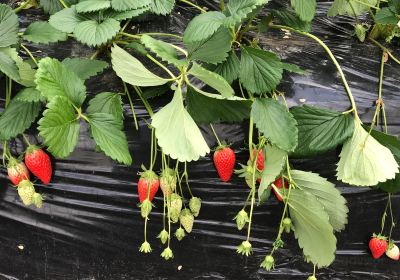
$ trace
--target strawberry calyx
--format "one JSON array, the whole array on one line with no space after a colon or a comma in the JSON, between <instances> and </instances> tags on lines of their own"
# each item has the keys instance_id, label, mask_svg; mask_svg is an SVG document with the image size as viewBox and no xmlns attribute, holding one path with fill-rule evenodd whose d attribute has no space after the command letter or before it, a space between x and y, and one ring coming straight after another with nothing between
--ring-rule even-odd
<instances>
[{"instance_id":1,"label":"strawberry calyx","mask_svg":"<svg viewBox=\"0 0 400 280\"><path fill-rule=\"evenodd\" d=\"M27 180L22 180L18 185L18 187L23 188L32 186L33 184L31 181Z\"/></svg>"},{"instance_id":2,"label":"strawberry calyx","mask_svg":"<svg viewBox=\"0 0 400 280\"><path fill-rule=\"evenodd\" d=\"M387 241L387 237L383 235L379 234L378 235L374 233L373 232L372 238L375 238L381 240Z\"/></svg>"},{"instance_id":3,"label":"strawberry calyx","mask_svg":"<svg viewBox=\"0 0 400 280\"><path fill-rule=\"evenodd\" d=\"M27 154L31 154L38 150L42 149L36 145L29 145L27 148L25 153Z\"/></svg>"},{"instance_id":4,"label":"strawberry calyx","mask_svg":"<svg viewBox=\"0 0 400 280\"><path fill-rule=\"evenodd\" d=\"M8 160L7 168L8 166L8 168L12 168L16 166L16 165L20 163L21 162L17 159L13 157L10 157Z\"/></svg>"}]
</instances>

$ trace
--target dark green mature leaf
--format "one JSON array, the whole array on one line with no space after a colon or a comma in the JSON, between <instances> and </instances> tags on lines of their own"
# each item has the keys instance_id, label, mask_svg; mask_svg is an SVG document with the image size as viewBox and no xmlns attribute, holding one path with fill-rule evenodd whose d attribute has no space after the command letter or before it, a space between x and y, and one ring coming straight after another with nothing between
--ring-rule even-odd
<instances>
[{"instance_id":1,"label":"dark green mature leaf","mask_svg":"<svg viewBox=\"0 0 400 280\"><path fill-rule=\"evenodd\" d=\"M247 90L253 93L260 93L269 92L276 88L276 86L281 82L283 70L281 61L277 55L271 52L266 51L249 47L242 47L241 67L240 76L240 81Z\"/></svg>"},{"instance_id":2,"label":"dark green mature leaf","mask_svg":"<svg viewBox=\"0 0 400 280\"><path fill-rule=\"evenodd\" d=\"M300 19L298 15L297 15L291 11L287 10L275 10L274 9L273 14L279 21L285 25L301 31L310 32L311 30L311 22L309 21L304 21Z\"/></svg>"},{"instance_id":3,"label":"dark green mature leaf","mask_svg":"<svg viewBox=\"0 0 400 280\"><path fill-rule=\"evenodd\" d=\"M298 135L297 122L289 111L287 111L286 107L274 99L268 98L256 98L252 106L251 115L258 130L266 136L272 143L282 150L290 152L296 148L298 140Z\"/></svg>"},{"instance_id":4,"label":"dark green mature leaf","mask_svg":"<svg viewBox=\"0 0 400 280\"><path fill-rule=\"evenodd\" d=\"M175 5L175 0L152 0L152 2L151 9L153 13L161 15L166 15L170 13L173 9Z\"/></svg>"},{"instance_id":5,"label":"dark green mature leaf","mask_svg":"<svg viewBox=\"0 0 400 280\"><path fill-rule=\"evenodd\" d=\"M14 13L10 6L9 6L5 4L0 4L0 48L9 46L17 43L18 41L18 32L19 24L17 15Z\"/></svg>"},{"instance_id":6,"label":"dark green mature leaf","mask_svg":"<svg viewBox=\"0 0 400 280\"><path fill-rule=\"evenodd\" d=\"M151 99L162 95L167 93L171 92L171 85L170 83L159 86L151 87L144 88L146 87L142 87L142 97L146 99Z\"/></svg>"},{"instance_id":7,"label":"dark green mature leaf","mask_svg":"<svg viewBox=\"0 0 400 280\"><path fill-rule=\"evenodd\" d=\"M120 21L136 17L145 13L146 12L150 11L150 6L146 6L132 10L124 11L120 12L116 11L109 12L109 16L116 20Z\"/></svg>"},{"instance_id":8,"label":"dark green mature leaf","mask_svg":"<svg viewBox=\"0 0 400 280\"><path fill-rule=\"evenodd\" d=\"M395 13L388 7L384 7L376 12L374 19L375 22L381 24L397 24L399 21L399 19Z\"/></svg>"},{"instance_id":9,"label":"dark green mature leaf","mask_svg":"<svg viewBox=\"0 0 400 280\"><path fill-rule=\"evenodd\" d=\"M354 129L354 122L353 117L349 114L343 114L339 112L326 109L308 106L304 106L291 108L291 112L298 123L299 141L298 145L293 154L295 156L311 156L329 151L342 143L352 136Z\"/></svg>"},{"instance_id":10,"label":"dark green mature leaf","mask_svg":"<svg viewBox=\"0 0 400 280\"><path fill-rule=\"evenodd\" d=\"M292 189L288 203L290 215L293 222L295 236L299 243L300 248L302 248L304 254L307 258L309 260L319 268L330 265L335 259L336 244L337 240L333 232L333 228L329 221L329 216L325 211L323 206L314 195L306 191L296 189Z\"/></svg>"},{"instance_id":11,"label":"dark green mature leaf","mask_svg":"<svg viewBox=\"0 0 400 280\"><path fill-rule=\"evenodd\" d=\"M20 79L19 71L15 61L9 56L10 51L12 51L16 52L16 50L15 49L7 48L0 48L0 72L1 72L15 81L19 81Z\"/></svg>"},{"instance_id":12,"label":"dark green mature leaf","mask_svg":"<svg viewBox=\"0 0 400 280\"><path fill-rule=\"evenodd\" d=\"M370 5L375 6L377 2L377 0L334 0L333 4L332 5L328 11L328 16L345 15L347 15L353 17L358 16L368 11ZM368 5L363 4L363 3L367 3ZM362 3L359 2L364 2Z\"/></svg>"},{"instance_id":13,"label":"dark green mature leaf","mask_svg":"<svg viewBox=\"0 0 400 280\"><path fill-rule=\"evenodd\" d=\"M224 14L218 11L213 11L204 13L198 15L191 20L187 26L184 33L183 38L184 43L187 44L194 42L199 41L206 39L216 32L221 26L226 18Z\"/></svg>"},{"instance_id":14,"label":"dark green mature leaf","mask_svg":"<svg viewBox=\"0 0 400 280\"><path fill-rule=\"evenodd\" d=\"M344 229L347 222L347 215L349 211L348 207L347 207L345 198L341 195L340 191L336 189L333 183L331 183L324 178L315 173L302 171L298 170L291 170L290 174L292 178L299 188L304 191L308 192L314 195L322 205L325 211L329 217L329 221L335 231L340 231Z\"/></svg>"},{"instance_id":15,"label":"dark green mature leaf","mask_svg":"<svg viewBox=\"0 0 400 280\"><path fill-rule=\"evenodd\" d=\"M34 88L24 88L16 95L14 99L17 101L24 102L44 102L45 100L39 91Z\"/></svg>"},{"instance_id":16,"label":"dark green mature leaf","mask_svg":"<svg viewBox=\"0 0 400 280\"><path fill-rule=\"evenodd\" d=\"M228 29L221 27L218 31L208 38L201 41L186 44L189 53L188 58L192 60L197 60L208 63L213 64L217 64L225 61L228 56L228 53L231 49L231 44L232 36Z\"/></svg>"},{"instance_id":17,"label":"dark green mature leaf","mask_svg":"<svg viewBox=\"0 0 400 280\"><path fill-rule=\"evenodd\" d=\"M235 25L240 23L249 16L249 14L253 11L259 6L263 5L269 2L269 0L230 0L226 6L225 13L227 17L224 22L225 27L235 26Z\"/></svg>"},{"instance_id":18,"label":"dark green mature leaf","mask_svg":"<svg viewBox=\"0 0 400 280\"><path fill-rule=\"evenodd\" d=\"M217 90L223 97L229 97L234 96L234 91L227 81L222 77L219 75L204 68L197 64L198 63L193 62L192 66L188 72L188 74L192 75L206 84Z\"/></svg>"},{"instance_id":19,"label":"dark green mature leaf","mask_svg":"<svg viewBox=\"0 0 400 280\"><path fill-rule=\"evenodd\" d=\"M310 22L313 19L316 12L316 7L317 5L316 0L291 0L291 5L301 20Z\"/></svg>"},{"instance_id":20,"label":"dark green mature leaf","mask_svg":"<svg viewBox=\"0 0 400 280\"><path fill-rule=\"evenodd\" d=\"M63 9L64 8L59 0L40 0L40 5L46 13L53 14ZM70 6L78 2L78 0L64 0L65 3L69 6Z\"/></svg>"},{"instance_id":21,"label":"dark green mature leaf","mask_svg":"<svg viewBox=\"0 0 400 280\"><path fill-rule=\"evenodd\" d=\"M150 6L151 4L151 0L111 0L112 8L115 10L120 11L124 11L131 10L139 8L146 6Z\"/></svg>"},{"instance_id":22,"label":"dark green mature leaf","mask_svg":"<svg viewBox=\"0 0 400 280\"><path fill-rule=\"evenodd\" d=\"M240 62L235 52L233 50L231 53L230 51L228 58L223 62L219 64L215 65L208 65L208 69L220 75L221 76L230 84L235 80L238 78L240 70Z\"/></svg>"},{"instance_id":23,"label":"dark green mature leaf","mask_svg":"<svg viewBox=\"0 0 400 280\"><path fill-rule=\"evenodd\" d=\"M75 28L80 22L84 21L84 18L77 13L74 5L71 7L60 11L51 16L50 15L49 23L55 28L59 30L68 33L70 33L74 32Z\"/></svg>"},{"instance_id":24,"label":"dark green mature leaf","mask_svg":"<svg viewBox=\"0 0 400 280\"><path fill-rule=\"evenodd\" d=\"M54 97L47 105L47 109L44 111L43 116L38 122L39 126L38 128L40 136L44 138L44 144L48 146L48 150L56 157L61 158L65 158L74 150L79 138L79 131L80 129L79 120L71 103L67 99L60 97Z\"/></svg>"},{"instance_id":25,"label":"dark green mature leaf","mask_svg":"<svg viewBox=\"0 0 400 280\"><path fill-rule=\"evenodd\" d=\"M62 64L75 73L81 80L85 80L91 77L96 75L101 72L108 66L108 62L98 60L82 58L67 58L62 61Z\"/></svg>"},{"instance_id":26,"label":"dark green mature leaf","mask_svg":"<svg viewBox=\"0 0 400 280\"><path fill-rule=\"evenodd\" d=\"M112 18L108 18L100 23L94 20L88 20L78 23L74 30L74 34L76 35L76 39L81 42L90 46L98 46L102 45L106 43L110 40L119 32L120 28L120 22Z\"/></svg>"},{"instance_id":27,"label":"dark green mature leaf","mask_svg":"<svg viewBox=\"0 0 400 280\"><path fill-rule=\"evenodd\" d=\"M115 45L112 49L111 56L113 68L116 73L123 81L132 85L143 86L156 86L165 84L169 82L169 79L164 79L156 75L151 72L137 59L121 48Z\"/></svg>"},{"instance_id":28,"label":"dark green mature leaf","mask_svg":"<svg viewBox=\"0 0 400 280\"><path fill-rule=\"evenodd\" d=\"M201 156L205 156L210 150L198 127L190 115L186 110L183 103L183 98L181 88L178 87L171 102L165 106L153 116L151 125L155 128L159 146L162 148L164 153L171 156L171 158L176 159L182 162L186 161L189 162L194 160L198 160Z\"/></svg>"},{"instance_id":29,"label":"dark green mature leaf","mask_svg":"<svg viewBox=\"0 0 400 280\"><path fill-rule=\"evenodd\" d=\"M108 0L83 0L85 1L81 1L75 6L77 12L80 13L90 12L104 10L111 7L111 2Z\"/></svg>"},{"instance_id":30,"label":"dark green mature leaf","mask_svg":"<svg viewBox=\"0 0 400 280\"><path fill-rule=\"evenodd\" d=\"M397 173L395 179L384 181L386 182L380 183L377 186L375 186L385 192L390 193L396 193L400 192L400 173Z\"/></svg>"},{"instance_id":31,"label":"dark green mature leaf","mask_svg":"<svg viewBox=\"0 0 400 280\"><path fill-rule=\"evenodd\" d=\"M38 116L41 109L41 104L36 102L24 102L17 100L14 98L9 105L4 111L0 118L0 139L6 141L4 140L9 140L24 132L27 128L28 129Z\"/></svg>"},{"instance_id":32,"label":"dark green mature leaf","mask_svg":"<svg viewBox=\"0 0 400 280\"><path fill-rule=\"evenodd\" d=\"M141 35L141 41L143 45L144 45L153 52L160 58L164 61L165 61L176 66L182 66L183 62L179 60L178 55L176 50L172 45L162 41L153 38L147 35L143 35L142 37Z\"/></svg>"},{"instance_id":33,"label":"dark green mature leaf","mask_svg":"<svg viewBox=\"0 0 400 280\"><path fill-rule=\"evenodd\" d=\"M69 99L78 109L82 104L86 97L86 89L82 81L74 72L70 70L60 62L58 60L50 58L45 58L40 60L38 69L36 75L36 80L37 88L42 94L45 97L50 101L54 98L60 96Z\"/></svg>"},{"instance_id":34,"label":"dark green mature leaf","mask_svg":"<svg viewBox=\"0 0 400 280\"><path fill-rule=\"evenodd\" d=\"M93 98L89 101L89 105L86 111L90 114L99 113L104 113L113 115L116 120L122 124L123 118L124 120L123 112L121 95L119 94L108 92L105 92L98 94Z\"/></svg>"},{"instance_id":35,"label":"dark green mature leaf","mask_svg":"<svg viewBox=\"0 0 400 280\"><path fill-rule=\"evenodd\" d=\"M287 71L293 73L299 74L301 75L305 75L307 72L301 68L297 65L289 63L282 63L282 68Z\"/></svg>"},{"instance_id":36,"label":"dark green mature leaf","mask_svg":"<svg viewBox=\"0 0 400 280\"><path fill-rule=\"evenodd\" d=\"M284 151L275 146L268 144L264 150L265 159L264 164L264 169L261 176L261 182L258 189L259 205L267 200L268 200L271 189L270 187L271 183L275 181L276 179L281 173L284 168L286 161L287 156L287 152Z\"/></svg>"},{"instance_id":37,"label":"dark green mature leaf","mask_svg":"<svg viewBox=\"0 0 400 280\"><path fill-rule=\"evenodd\" d=\"M121 129L123 126L122 121L115 118L112 114L102 113L93 113L88 115L90 122L90 126L92 135L96 143L103 152L108 156L117 161L126 165L130 165L132 161L128 147L128 144L125 133Z\"/></svg>"},{"instance_id":38,"label":"dark green mature leaf","mask_svg":"<svg viewBox=\"0 0 400 280\"><path fill-rule=\"evenodd\" d=\"M38 22L34 22L28 26L23 35L24 39L35 43L44 44L52 43L60 41L64 41L68 39L67 34L55 28L47 22L37 21Z\"/></svg>"},{"instance_id":39,"label":"dark green mature leaf","mask_svg":"<svg viewBox=\"0 0 400 280\"><path fill-rule=\"evenodd\" d=\"M206 95L196 92L192 87L188 87L188 91L186 97L187 109L194 120L198 123L205 123L207 124L219 121L230 122L239 122L249 118L252 101L238 98L235 97L226 99L224 98L217 98L219 95Z\"/></svg>"}]
</instances>

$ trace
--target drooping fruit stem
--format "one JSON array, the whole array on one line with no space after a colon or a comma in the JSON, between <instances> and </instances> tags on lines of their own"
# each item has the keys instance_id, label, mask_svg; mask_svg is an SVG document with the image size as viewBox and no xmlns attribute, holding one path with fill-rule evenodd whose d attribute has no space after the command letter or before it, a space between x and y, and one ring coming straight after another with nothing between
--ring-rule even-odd
<instances>
[{"instance_id":1,"label":"drooping fruit stem","mask_svg":"<svg viewBox=\"0 0 400 280\"><path fill-rule=\"evenodd\" d=\"M217 134L216 133L216 132L212 124L210 122L210 126L213 133L217 141L218 145L218 146L222 146L222 144L219 139Z\"/></svg>"},{"instance_id":2,"label":"drooping fruit stem","mask_svg":"<svg viewBox=\"0 0 400 280\"><path fill-rule=\"evenodd\" d=\"M187 4L191 6L196 8L197 9L202 13L206 13L207 11L199 6L187 0L179 0L179 1Z\"/></svg>"},{"instance_id":3,"label":"drooping fruit stem","mask_svg":"<svg viewBox=\"0 0 400 280\"><path fill-rule=\"evenodd\" d=\"M37 61L28 48L22 44L20 44L21 48L24 49L24 50L32 60L35 64L37 66L38 66L38 62Z\"/></svg>"},{"instance_id":4,"label":"drooping fruit stem","mask_svg":"<svg viewBox=\"0 0 400 280\"><path fill-rule=\"evenodd\" d=\"M123 82L124 90L129 102L132 113L134 120L136 130L138 130L139 129L136 115L135 110L131 96L127 86L125 82Z\"/></svg>"},{"instance_id":5,"label":"drooping fruit stem","mask_svg":"<svg viewBox=\"0 0 400 280\"><path fill-rule=\"evenodd\" d=\"M192 198L193 197L194 197L189 185L189 179L187 169L187 162L185 162L184 165L184 171L183 175L185 179L185 181L188 191Z\"/></svg>"}]
</instances>

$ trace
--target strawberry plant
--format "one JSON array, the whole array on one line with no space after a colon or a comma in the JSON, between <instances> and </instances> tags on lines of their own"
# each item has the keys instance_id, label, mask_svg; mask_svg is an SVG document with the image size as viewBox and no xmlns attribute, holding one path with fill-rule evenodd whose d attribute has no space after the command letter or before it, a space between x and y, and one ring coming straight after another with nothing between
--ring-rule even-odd
<instances>
[{"instance_id":1,"label":"strawberry plant","mask_svg":"<svg viewBox=\"0 0 400 280\"><path fill-rule=\"evenodd\" d=\"M218 143L213 155L216 171L223 182L228 182L235 172L248 188L248 196L234 218L239 231L244 231L244 237L237 247L237 253L249 257L253 251L251 231L255 206L268 202L272 190L283 207L275 241L259 266L267 270L274 269L276 255L285 244L286 235L293 233L307 262L312 263L314 273L308 279L316 279L316 268L327 267L334 261L337 243L335 233L346 229L348 209L345 199L333 183L315 173L295 169L290 160L296 158L309 158L337 149L341 149L336 171L336 179L352 186L377 188L388 193L388 201L384 212L380 234L374 235L369 244L374 258L387 254L390 258L398 259L398 249L391 238L394 222L391 204L391 194L399 191L400 142L396 136L388 134L382 87L384 66L388 59L400 63L385 45L399 37L400 1L334 0L327 16L347 15L355 18L354 31L360 41L369 40L382 50L378 95L374 117L369 127L362 123L350 86L336 57L325 43L310 32L317 5L315 0L293 0L283 9L267 9L269 0L220 0L220 10L210 10L187 0L176 1L200 11L187 25L183 34L141 33L132 23L149 14L168 15L176 4L174 0L101 0L40 1L40 6L51 15L48 21L34 22L20 33L17 13L37 2L28 0L14 10L6 5L0 4L0 42L0 69L6 81L5 109L0 116L0 138L3 143L3 162L8 161L9 175L24 204L42 207L42 197L36 193L25 165L9 150L9 142L21 136L28 146L24 158L27 168L45 184L49 184L52 176L51 160L44 150L30 143L24 132L36 123L42 145L55 158L66 158L73 152L78 142L80 129L88 128L98 150L121 164L131 165L132 161L124 131L123 96L127 98L133 113L134 109L130 93L134 91L143 103L150 117L149 126L151 133L149 167L143 164L137 184L138 204L144 223L144 241L138 249L145 254L153 251L147 237L147 225L160 187L163 198L163 226L157 238L166 246L160 256L167 260L174 258L171 242L173 235L179 241L196 228L196 219L201 213L202 201L191 192L188 163L210 154L211 148L203 136L200 126L209 125ZM260 42L260 35L267 36L273 31L294 33L316 42L321 46L338 71L349 101L349 109L343 112L314 106L287 106L285 94L278 89L285 72L301 75L307 72L296 65L286 62ZM94 49L90 58L67 58L62 61L52 58L35 58L23 42L46 44L64 41L71 38ZM238 164L243 168L234 171L236 161L235 150L219 139L213 123L232 123L244 122L248 127L245 149L249 160ZM110 64L105 61L95 59L101 55L108 58L113 70L122 81L123 93L100 92L88 101L85 80L100 73ZM153 111L149 99L170 94L169 102L157 112ZM388 210L391 218L389 238L383 235ZM358 16L370 13L369 22L360 22ZM20 51L26 53L30 59L22 60ZM184 186L191 198L185 197ZM12 93L23 87L13 98ZM173 234L173 223L178 225Z\"/></svg>"}]
</instances>

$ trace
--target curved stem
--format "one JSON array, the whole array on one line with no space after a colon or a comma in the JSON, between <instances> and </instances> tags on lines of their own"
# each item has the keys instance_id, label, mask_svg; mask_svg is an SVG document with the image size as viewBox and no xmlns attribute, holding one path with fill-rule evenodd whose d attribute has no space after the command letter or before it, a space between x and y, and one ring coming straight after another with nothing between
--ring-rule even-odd
<instances>
[{"instance_id":1,"label":"curved stem","mask_svg":"<svg viewBox=\"0 0 400 280\"><path fill-rule=\"evenodd\" d=\"M20 45L25 51L35 64L37 66L38 66L38 62L37 61L29 50L30 49L26 48L23 44L20 44Z\"/></svg>"},{"instance_id":2,"label":"curved stem","mask_svg":"<svg viewBox=\"0 0 400 280\"><path fill-rule=\"evenodd\" d=\"M143 103L145 107L147 112L148 112L151 118L154 114L154 113L150 105L146 99L145 98L144 99L142 95L142 91L139 86L134 86L134 88L139 97Z\"/></svg>"},{"instance_id":3,"label":"curved stem","mask_svg":"<svg viewBox=\"0 0 400 280\"><path fill-rule=\"evenodd\" d=\"M370 126L369 134L371 133L375 125L375 124L379 118L378 117L379 111L380 113L382 102L383 104L382 97L382 89L383 79L385 60L385 52L382 52L380 68L379 84L378 91L378 97L377 104L374 115L373 119Z\"/></svg>"},{"instance_id":4,"label":"curved stem","mask_svg":"<svg viewBox=\"0 0 400 280\"><path fill-rule=\"evenodd\" d=\"M381 228L380 235L382 235L384 230L385 223L387 214L387 211L389 204L390 199L388 199L386 204L384 212L381 219Z\"/></svg>"},{"instance_id":5,"label":"curved stem","mask_svg":"<svg viewBox=\"0 0 400 280\"><path fill-rule=\"evenodd\" d=\"M151 56L152 55L147 54L146 57L147 57L160 67L164 70L170 75L173 80L177 79L175 75L166 67L161 63Z\"/></svg>"},{"instance_id":6,"label":"curved stem","mask_svg":"<svg viewBox=\"0 0 400 280\"><path fill-rule=\"evenodd\" d=\"M182 36L176 34L166 33L159 33L152 32L148 33L141 33L137 35L143 35L156 36L160 36L171 37L179 39L182 39Z\"/></svg>"},{"instance_id":7,"label":"curved stem","mask_svg":"<svg viewBox=\"0 0 400 280\"><path fill-rule=\"evenodd\" d=\"M287 211L288 207L288 203L292 187L292 178L291 178L289 162L288 158L286 158L286 167L289 178L289 187L288 194L285 201L284 211L283 211L280 223L278 235L276 239L277 240L281 239L281 235L282 235L284 229L283 226L283 222L286 216Z\"/></svg>"},{"instance_id":8,"label":"curved stem","mask_svg":"<svg viewBox=\"0 0 400 280\"><path fill-rule=\"evenodd\" d=\"M314 35L310 33L297 30L293 28L287 26L277 25L270 25L269 28L288 30L308 37L314 40L322 47L323 47L336 67L340 75L347 94L349 100L351 104L355 118L359 120L359 116L358 116L356 104L347 81L341 67L333 54L329 48L324 42Z\"/></svg>"},{"instance_id":9,"label":"curved stem","mask_svg":"<svg viewBox=\"0 0 400 280\"><path fill-rule=\"evenodd\" d=\"M368 38L369 40L375 44L375 45L379 47L388 54L390 58L391 58L398 64L400 64L400 60L395 57L391 52L391 51L384 46L380 43L374 39L372 38Z\"/></svg>"},{"instance_id":10,"label":"curved stem","mask_svg":"<svg viewBox=\"0 0 400 280\"><path fill-rule=\"evenodd\" d=\"M28 0L24 2L23 3L23 4L18 7L14 9L14 13L18 13L19 12L26 7L27 7L32 0Z\"/></svg>"},{"instance_id":11,"label":"curved stem","mask_svg":"<svg viewBox=\"0 0 400 280\"><path fill-rule=\"evenodd\" d=\"M136 39L140 39L140 36L139 35L131 34L124 32L120 32L118 33L124 36Z\"/></svg>"},{"instance_id":12,"label":"curved stem","mask_svg":"<svg viewBox=\"0 0 400 280\"><path fill-rule=\"evenodd\" d=\"M216 133L212 124L210 122L210 126L213 133L216 139L219 146L223 146L222 145Z\"/></svg>"},{"instance_id":13,"label":"curved stem","mask_svg":"<svg viewBox=\"0 0 400 280\"><path fill-rule=\"evenodd\" d=\"M193 7L194 7L203 13L206 13L207 11L199 6L187 0L179 0L179 1L187 4Z\"/></svg>"},{"instance_id":14,"label":"curved stem","mask_svg":"<svg viewBox=\"0 0 400 280\"><path fill-rule=\"evenodd\" d=\"M123 82L124 89L125 91L126 96L127 94L128 99L132 112L132 113L134 120L136 130L140 129L138 128L138 124L136 115L135 110L132 99L130 95L130 93L127 86L125 82Z\"/></svg>"}]
</instances>

